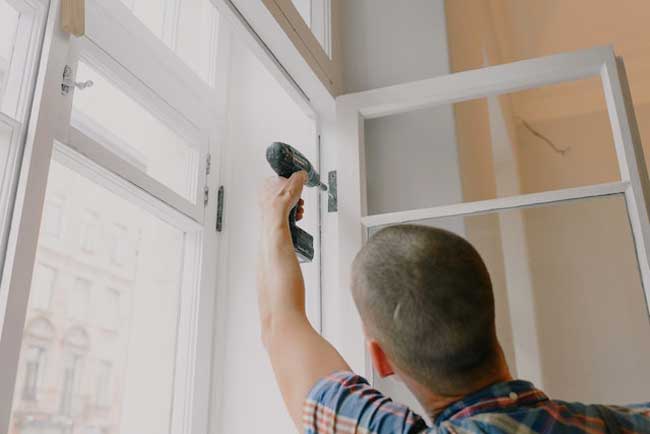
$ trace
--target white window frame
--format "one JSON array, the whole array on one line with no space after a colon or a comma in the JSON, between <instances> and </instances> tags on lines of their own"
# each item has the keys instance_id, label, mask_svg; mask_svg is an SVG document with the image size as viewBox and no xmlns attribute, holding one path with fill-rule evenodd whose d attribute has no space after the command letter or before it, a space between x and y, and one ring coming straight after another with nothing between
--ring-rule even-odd
<instances>
[{"instance_id":1,"label":"white window frame","mask_svg":"<svg viewBox=\"0 0 650 434\"><path fill-rule=\"evenodd\" d=\"M0 429L9 428L16 376L38 239L50 161L54 159L118 194L128 198L179 229L185 232L184 270L180 293L173 403L170 432L176 434L207 432L209 420L210 385L216 282L215 264L218 257L218 237L214 229L217 204L216 195L220 173L217 159L224 134L226 97L218 93L226 91L227 65L220 49L213 57L217 79L215 89L208 86L174 52L155 36L118 1L86 0L87 36L76 40L61 31L60 0L51 0L40 66L17 192L0 293L3 297L0 306ZM202 157L199 164L198 194L196 203L192 203L141 172L124 160L108 152L98 143L71 126L72 94L64 96L61 91L62 72L68 63L76 70L76 61L82 56L93 64L106 67L111 79L117 79L137 101L180 131L180 135L195 137ZM210 174L206 174L206 156L210 152L214 157ZM203 185L212 190L207 206L203 202Z\"/></svg>"},{"instance_id":2,"label":"white window frame","mask_svg":"<svg viewBox=\"0 0 650 434\"><path fill-rule=\"evenodd\" d=\"M110 142L110 138L97 129L89 135L81 131L82 119L73 114L71 121L72 125L67 136L66 144L94 160L101 160L103 165L166 202L181 210L186 214L198 221L202 221L204 212L203 189L206 184L206 160L208 152L209 136L208 131L202 130L173 109L155 92L142 83L147 82L145 78L135 76L115 61L97 45L88 38L82 38L73 42L68 59L70 64L76 65L80 59L99 72L136 101L168 125L191 145L197 147L199 156L199 174L194 187L195 202L190 201L158 180L146 174L130 161L107 149L97 141ZM207 125L206 121L201 125ZM88 129L93 125L87 125Z\"/></svg>"},{"instance_id":3,"label":"white window frame","mask_svg":"<svg viewBox=\"0 0 650 434\"><path fill-rule=\"evenodd\" d=\"M6 80L2 85L0 106L12 116L0 112L0 122L12 129L12 139L6 164L2 169L0 176L0 271L3 267L8 239L12 208L24 142L26 138L26 127L31 107L37 68L47 12L48 0L6 0L21 14L17 26L13 52L9 67L6 73ZM4 303L4 295L0 290L0 310Z\"/></svg>"},{"instance_id":4,"label":"white window frame","mask_svg":"<svg viewBox=\"0 0 650 434\"><path fill-rule=\"evenodd\" d=\"M322 37L328 37L331 56L325 50L293 4L291 0L266 0L258 1L236 0L210 0L219 8L221 12L243 22L246 27L259 39L264 50L270 51L271 57L280 64L288 73L288 78L296 84L320 114L330 114L333 97L342 93L343 88L342 59L340 44L340 11L343 0L315 0L312 4L312 21L318 21L318 31L330 32ZM313 14L324 14L318 17Z\"/></svg>"},{"instance_id":5,"label":"white window frame","mask_svg":"<svg viewBox=\"0 0 650 434\"><path fill-rule=\"evenodd\" d=\"M364 350L364 337L360 326L349 327L359 321L356 311L342 308L353 304L348 288L350 276L349 271L354 256L363 245L369 229L385 225L451 216L464 216L559 202L568 200L624 194L646 300L650 303L650 227L648 215L649 182L623 63L610 46L590 49L468 71L337 97L337 149L339 178L338 253L339 278L338 293L332 295L346 316L341 329L334 331L336 341L340 344L340 350L357 372L365 372L371 379L373 371ZM364 129L364 120L411 111L426 107L448 104L564 82L582 79L590 77L600 77L602 83L614 139L614 143L621 179L617 182L463 203L375 215L367 215Z\"/></svg>"}]
</instances>

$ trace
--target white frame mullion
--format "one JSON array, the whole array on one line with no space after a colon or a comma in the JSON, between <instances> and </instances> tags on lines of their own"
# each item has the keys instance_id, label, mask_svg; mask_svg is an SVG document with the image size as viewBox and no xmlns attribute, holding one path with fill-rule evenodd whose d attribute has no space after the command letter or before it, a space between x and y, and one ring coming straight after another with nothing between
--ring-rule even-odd
<instances>
[{"instance_id":1,"label":"white frame mullion","mask_svg":"<svg viewBox=\"0 0 650 434\"><path fill-rule=\"evenodd\" d=\"M468 216L512 209L517 209L540 205L593 197L598 197L626 193L629 189L630 183L625 181L608 183L528 194L518 195L482 201L467 202L441 206L367 216L361 218L362 224L368 229L374 228L386 225L457 216Z\"/></svg>"},{"instance_id":2,"label":"white frame mullion","mask_svg":"<svg viewBox=\"0 0 650 434\"><path fill-rule=\"evenodd\" d=\"M545 86L599 75L608 55L612 55L610 47L599 47L571 53L566 53L455 73L418 81L343 95L337 98L337 106L355 111L364 119L371 119L434 106L455 103L482 97L515 92L529 88Z\"/></svg>"},{"instance_id":3,"label":"white frame mullion","mask_svg":"<svg viewBox=\"0 0 650 434\"><path fill-rule=\"evenodd\" d=\"M76 128L71 126L69 130L68 137L64 143L94 161L101 161L103 166L112 172L126 179L155 197L169 204L197 222L203 223L204 218L204 205L201 199L198 204L193 204L170 188L145 173L125 160L116 155L104 146L100 144Z\"/></svg>"},{"instance_id":4,"label":"white frame mullion","mask_svg":"<svg viewBox=\"0 0 650 434\"><path fill-rule=\"evenodd\" d=\"M74 41L75 46L79 59L89 64L149 111L168 125L191 143L195 145L206 140L206 133L198 127L204 124L198 123L186 116L186 114L175 109L159 93L140 77L136 77L127 67L119 62L89 38L81 38ZM77 79L84 80L84 76ZM187 100L188 104L192 101Z\"/></svg>"},{"instance_id":5,"label":"white frame mullion","mask_svg":"<svg viewBox=\"0 0 650 434\"><path fill-rule=\"evenodd\" d=\"M650 313L650 226L648 204L650 197L650 185L622 61L616 58L611 47L599 47L572 53L567 53L468 71L337 97L337 147L339 178L338 252L340 293L332 295L345 320L333 338L340 346L344 356L351 360L353 367L371 376L373 372L364 359L364 337L360 327L349 327L358 320L356 312L352 312L346 307L353 302L345 289L349 284L349 265L365 240L369 228L391 224L445 217L471 215L586 198L622 194L625 198L646 300ZM587 78L601 77L613 134L621 179L617 182L507 197L483 201L446 205L429 208L367 216L366 210L364 120L426 108Z\"/></svg>"},{"instance_id":6,"label":"white frame mullion","mask_svg":"<svg viewBox=\"0 0 650 434\"><path fill-rule=\"evenodd\" d=\"M83 124L82 118L75 116L73 111L72 126L68 132L68 136L60 137L61 141L68 144L86 155L92 155L97 158L106 158L107 167L144 189L149 190L159 199L168 201L179 209L199 222L203 221L205 207L203 199L203 190L206 184L206 161L209 143L209 132L196 126L164 101L159 95L112 58L93 42L85 38L73 40L68 61L75 71L80 60L95 69L131 98L167 125L190 145L198 150L197 175L191 185L193 200L183 197L125 160L110 152L100 143L111 142L111 137L105 137L101 132L93 130L93 126ZM92 137L79 130L83 127L92 131ZM76 77L76 79L83 81L85 77ZM93 92L91 87L88 91Z\"/></svg>"},{"instance_id":7,"label":"white frame mullion","mask_svg":"<svg viewBox=\"0 0 650 434\"><path fill-rule=\"evenodd\" d=\"M189 122L196 126L207 125L213 118L213 102L218 97L198 75L177 56L171 48L153 34L119 1L86 0L87 38L100 48L112 59L136 76L172 107L176 108Z\"/></svg>"},{"instance_id":8,"label":"white frame mullion","mask_svg":"<svg viewBox=\"0 0 650 434\"><path fill-rule=\"evenodd\" d=\"M136 204L151 214L157 217L181 231L188 233L194 233L202 230L202 224L184 213L171 204L152 195L149 191L138 187L106 167L102 160L96 160L89 156L83 154L55 138L52 153L52 159L64 165L110 191Z\"/></svg>"},{"instance_id":9,"label":"white frame mullion","mask_svg":"<svg viewBox=\"0 0 650 434\"><path fill-rule=\"evenodd\" d=\"M639 133L624 65L622 59L615 57L614 53L610 50L601 70L601 77L611 125L613 134L621 179L629 183L629 187L625 190L625 197L638 260L639 269L643 286L648 311L650 314L650 235L649 214L648 210L650 195L650 183Z\"/></svg>"}]
</instances>

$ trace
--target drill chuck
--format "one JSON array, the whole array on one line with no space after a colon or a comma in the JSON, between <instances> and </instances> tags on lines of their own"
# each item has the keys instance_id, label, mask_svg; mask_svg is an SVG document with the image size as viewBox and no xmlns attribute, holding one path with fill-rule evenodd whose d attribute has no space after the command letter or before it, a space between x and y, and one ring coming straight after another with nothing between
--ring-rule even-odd
<instances>
[{"instance_id":1,"label":"drill chuck","mask_svg":"<svg viewBox=\"0 0 650 434\"><path fill-rule=\"evenodd\" d=\"M308 179L305 185L309 187L317 187L326 192L328 187L320 182L320 176L306 157L296 149L287 144L280 142L274 142L267 148L266 155L267 160L272 168L279 176L288 178L294 173L302 170L307 173Z\"/></svg>"}]
</instances>

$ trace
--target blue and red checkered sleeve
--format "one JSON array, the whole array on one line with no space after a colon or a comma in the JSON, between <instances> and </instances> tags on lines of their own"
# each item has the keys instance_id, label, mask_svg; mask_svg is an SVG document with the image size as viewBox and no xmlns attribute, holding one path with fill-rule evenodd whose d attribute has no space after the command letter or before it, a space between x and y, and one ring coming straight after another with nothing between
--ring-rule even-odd
<instances>
[{"instance_id":1,"label":"blue and red checkered sleeve","mask_svg":"<svg viewBox=\"0 0 650 434\"><path fill-rule=\"evenodd\" d=\"M305 434L327 434L361 433L370 432L380 434L407 433L411 434L424 431L427 427L425 421L407 407L395 403L389 398L371 387L366 379L351 372L336 372L322 379L312 388L304 404L303 421Z\"/></svg>"}]
</instances>

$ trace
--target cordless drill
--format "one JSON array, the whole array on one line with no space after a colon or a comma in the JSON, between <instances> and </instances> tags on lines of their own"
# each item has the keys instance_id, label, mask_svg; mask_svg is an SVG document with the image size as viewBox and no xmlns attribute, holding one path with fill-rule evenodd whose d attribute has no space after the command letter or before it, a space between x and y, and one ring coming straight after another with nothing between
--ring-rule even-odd
<instances>
[{"instance_id":1,"label":"cordless drill","mask_svg":"<svg viewBox=\"0 0 650 434\"><path fill-rule=\"evenodd\" d=\"M295 172L304 171L308 174L308 179L305 185L309 187L318 187L320 190L327 191L327 187L320 182L320 177L318 173L304 155L291 146L287 144L279 142L274 142L267 148L266 157L272 169L281 177L288 178ZM296 225L296 220L297 206L290 211L289 220L290 231L295 252L301 262L311 262L314 256L313 237L308 233Z\"/></svg>"}]
</instances>

